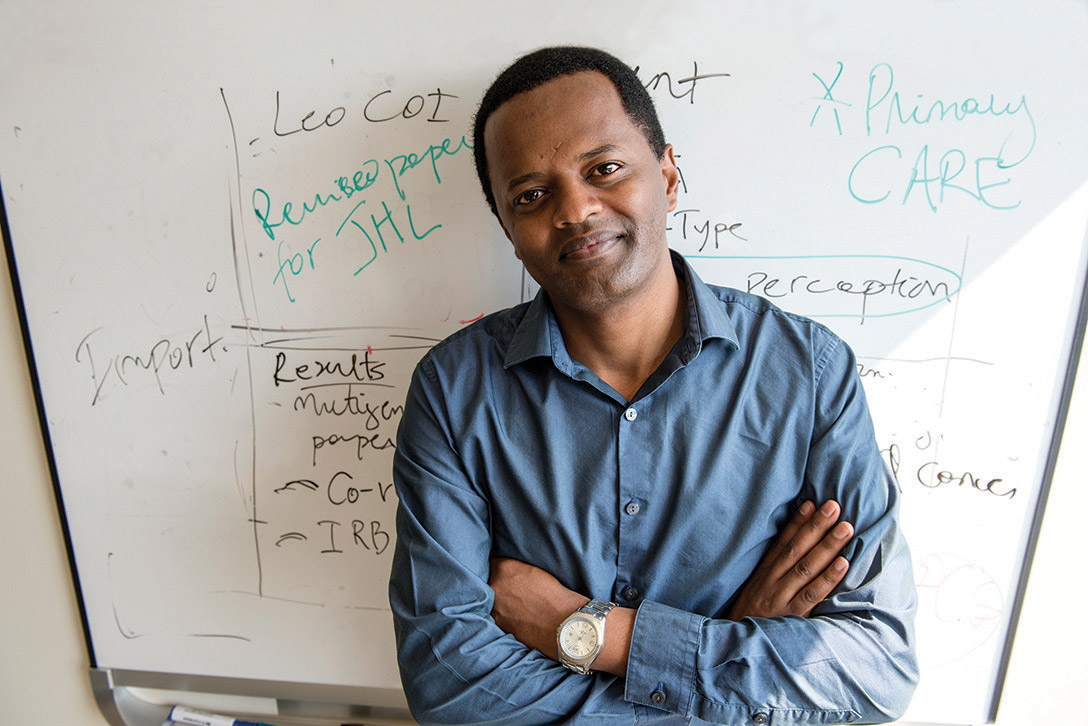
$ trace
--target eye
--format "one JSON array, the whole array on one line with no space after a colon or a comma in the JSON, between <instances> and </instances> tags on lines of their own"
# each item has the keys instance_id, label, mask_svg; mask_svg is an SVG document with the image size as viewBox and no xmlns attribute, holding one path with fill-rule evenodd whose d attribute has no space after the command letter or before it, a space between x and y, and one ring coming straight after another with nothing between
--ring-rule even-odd
<instances>
[{"instance_id":1,"label":"eye","mask_svg":"<svg viewBox=\"0 0 1088 726\"><path fill-rule=\"evenodd\" d=\"M538 188L534 188L525 191L516 196L513 200L512 203L514 207L519 207L531 204L539 200L544 194L543 190Z\"/></svg>"},{"instance_id":2,"label":"eye","mask_svg":"<svg viewBox=\"0 0 1088 726\"><path fill-rule=\"evenodd\" d=\"M592 168L591 176L610 176L624 167L621 163L614 161L607 161Z\"/></svg>"}]
</instances>

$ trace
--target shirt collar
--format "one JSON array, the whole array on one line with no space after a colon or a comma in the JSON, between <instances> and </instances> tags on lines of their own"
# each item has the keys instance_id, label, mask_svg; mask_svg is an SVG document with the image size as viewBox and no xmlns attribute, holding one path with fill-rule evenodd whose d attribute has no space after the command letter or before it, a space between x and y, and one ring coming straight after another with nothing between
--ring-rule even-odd
<instances>
[{"instance_id":1,"label":"shirt collar","mask_svg":"<svg viewBox=\"0 0 1088 726\"><path fill-rule=\"evenodd\" d=\"M504 359L504 368L510 368L536 356L553 357L553 351L559 353L561 358L569 359L558 328L558 324L546 292L541 288L530 303L511 340Z\"/></svg>"},{"instance_id":2,"label":"shirt collar","mask_svg":"<svg viewBox=\"0 0 1088 726\"><path fill-rule=\"evenodd\" d=\"M712 289L705 284L681 255L670 249L673 264L686 296L687 315L684 335L678 344L686 364L697 355L705 341L715 338L723 339L735 348L740 348L735 328L726 314L724 307ZM565 347L554 312L545 292L542 288L530 303L510 342L503 364L506 369L536 357L551 357L560 370L570 373L572 361Z\"/></svg>"},{"instance_id":3,"label":"shirt collar","mask_svg":"<svg viewBox=\"0 0 1088 726\"><path fill-rule=\"evenodd\" d=\"M674 267L687 296L687 320L684 334L679 344L687 343L690 351L684 362L689 362L699 351L706 341L715 338L722 339L738 350L740 346L736 330L726 313L725 307L712 288L705 284L686 260L680 254L670 250Z\"/></svg>"}]
</instances>

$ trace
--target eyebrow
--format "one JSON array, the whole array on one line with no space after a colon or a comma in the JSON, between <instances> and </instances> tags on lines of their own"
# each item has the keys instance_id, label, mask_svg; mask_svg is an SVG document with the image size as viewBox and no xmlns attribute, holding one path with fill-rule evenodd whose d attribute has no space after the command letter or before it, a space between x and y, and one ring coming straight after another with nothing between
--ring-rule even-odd
<instances>
[{"instance_id":1,"label":"eyebrow","mask_svg":"<svg viewBox=\"0 0 1088 726\"><path fill-rule=\"evenodd\" d=\"M579 161L586 161L595 156L620 150L619 146L615 144L605 144L588 151L579 156Z\"/></svg>"},{"instance_id":2,"label":"eyebrow","mask_svg":"<svg viewBox=\"0 0 1088 726\"><path fill-rule=\"evenodd\" d=\"M581 163L599 155L621 150L621 147L615 144L604 144L587 151L579 155L577 159ZM543 172L530 172L514 178L507 184L507 190L511 191L522 184L533 181L544 176Z\"/></svg>"},{"instance_id":3,"label":"eyebrow","mask_svg":"<svg viewBox=\"0 0 1088 726\"><path fill-rule=\"evenodd\" d=\"M507 186L507 191L512 192L517 187L523 184L544 176L542 172L530 172L516 177L509 182Z\"/></svg>"}]
</instances>

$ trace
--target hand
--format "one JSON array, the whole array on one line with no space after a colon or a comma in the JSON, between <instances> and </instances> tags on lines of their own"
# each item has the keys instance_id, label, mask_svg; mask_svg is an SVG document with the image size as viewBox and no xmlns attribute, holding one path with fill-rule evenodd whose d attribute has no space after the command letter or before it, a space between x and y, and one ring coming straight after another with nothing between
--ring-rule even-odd
<instances>
[{"instance_id":1,"label":"hand","mask_svg":"<svg viewBox=\"0 0 1088 726\"><path fill-rule=\"evenodd\" d=\"M771 617L794 614L807 617L818 603L830 594L846 574L849 562L839 554L854 532L852 525L846 521L836 523L841 509L837 503L829 500L817 512L812 502L804 502L792 520L788 523L742 588L740 595L730 610L729 618L736 621L744 617Z\"/></svg>"},{"instance_id":2,"label":"hand","mask_svg":"<svg viewBox=\"0 0 1088 726\"><path fill-rule=\"evenodd\" d=\"M538 650L553 660L558 660L556 630L568 616L591 599L569 589L547 572L530 564L511 559L492 559L488 583L495 593L492 616L499 627L525 645ZM591 668L625 677L635 613L633 608L614 607L606 618L606 634L604 647Z\"/></svg>"}]
</instances>

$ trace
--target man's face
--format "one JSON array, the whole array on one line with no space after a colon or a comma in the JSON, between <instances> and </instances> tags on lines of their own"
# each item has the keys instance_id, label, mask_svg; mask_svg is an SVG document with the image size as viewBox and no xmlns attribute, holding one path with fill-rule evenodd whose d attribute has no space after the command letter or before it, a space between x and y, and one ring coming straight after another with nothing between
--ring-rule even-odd
<instances>
[{"instance_id":1,"label":"man's face","mask_svg":"<svg viewBox=\"0 0 1088 726\"><path fill-rule=\"evenodd\" d=\"M665 271L672 276L665 233L666 216L676 205L678 176L670 147L659 161L641 130L626 116L618 93L606 76L596 72L583 72L554 79L499 106L486 122L484 136L490 179L502 227L529 273L550 295L554 304L596 314L647 289L646 282Z\"/></svg>"}]
</instances>

